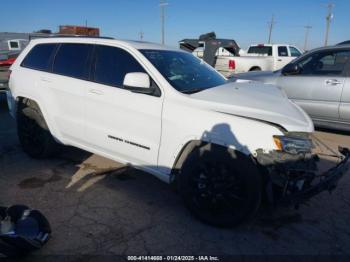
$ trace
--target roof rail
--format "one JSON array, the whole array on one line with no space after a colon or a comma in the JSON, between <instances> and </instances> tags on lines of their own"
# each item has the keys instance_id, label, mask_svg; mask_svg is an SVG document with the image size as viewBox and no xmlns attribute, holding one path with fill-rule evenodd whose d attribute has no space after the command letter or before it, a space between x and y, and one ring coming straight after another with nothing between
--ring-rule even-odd
<instances>
[{"instance_id":1,"label":"roof rail","mask_svg":"<svg viewBox=\"0 0 350 262\"><path fill-rule=\"evenodd\" d=\"M106 39L116 39L112 37L96 36L82 35L78 35L60 34L49 34L35 33L31 33L29 36L29 40L40 38L67 38L71 37L82 38L89 38Z\"/></svg>"}]
</instances>

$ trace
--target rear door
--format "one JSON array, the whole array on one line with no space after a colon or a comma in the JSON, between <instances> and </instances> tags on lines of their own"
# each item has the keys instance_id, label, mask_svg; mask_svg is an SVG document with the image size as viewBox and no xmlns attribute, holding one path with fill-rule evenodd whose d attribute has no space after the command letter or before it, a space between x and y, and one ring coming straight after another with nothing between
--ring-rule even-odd
<instances>
[{"instance_id":1,"label":"rear door","mask_svg":"<svg viewBox=\"0 0 350 262\"><path fill-rule=\"evenodd\" d=\"M38 89L37 92L31 92L28 94L26 96L36 101L40 101L39 105L42 110L46 109L52 103L52 99L54 99L50 93L50 87L48 83L43 81L43 79L47 79L52 76L51 72L52 66L52 61L56 52L58 45L57 43L46 43L42 44L37 44L31 48L31 49L20 64L20 70L14 70L12 74L16 77L17 71L19 75L23 75L24 77L11 78L16 79L16 83L20 86L27 86L29 82ZM45 119L49 122L48 124L52 123L51 119ZM45 116L50 118L50 115Z\"/></svg>"},{"instance_id":2,"label":"rear door","mask_svg":"<svg viewBox=\"0 0 350 262\"><path fill-rule=\"evenodd\" d=\"M349 52L341 50L326 50L313 53L297 61L298 64L301 69L300 74L289 76L281 76L277 81L277 85L281 86L286 92L289 98L293 100L303 108L312 118L324 120L339 120L339 106L345 80L344 71L345 66L349 57Z\"/></svg>"},{"instance_id":3,"label":"rear door","mask_svg":"<svg viewBox=\"0 0 350 262\"><path fill-rule=\"evenodd\" d=\"M62 43L56 53L52 68L53 76L52 74L44 76L41 78L42 83L46 85L48 90L46 99L51 101L50 109L55 122L58 127L61 134L65 139L78 143L82 142L85 134L84 111L84 100L86 85L88 82L93 45L88 44L66 43Z\"/></svg>"},{"instance_id":4,"label":"rear door","mask_svg":"<svg viewBox=\"0 0 350 262\"><path fill-rule=\"evenodd\" d=\"M124 78L127 73L136 72L146 72L142 64L130 53L123 49L111 46L100 45L96 45L95 50L92 78L94 82L90 82L86 91L86 111L87 143L97 151L126 162L136 163L151 168L156 166L161 132L161 114L162 110L163 96L156 96L131 92L123 87Z\"/></svg>"}]
</instances>

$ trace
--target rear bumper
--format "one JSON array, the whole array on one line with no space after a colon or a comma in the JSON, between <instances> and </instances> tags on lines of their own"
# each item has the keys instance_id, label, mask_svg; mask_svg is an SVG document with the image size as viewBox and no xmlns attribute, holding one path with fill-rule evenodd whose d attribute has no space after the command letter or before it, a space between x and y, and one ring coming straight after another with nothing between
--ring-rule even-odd
<instances>
[{"instance_id":1,"label":"rear bumper","mask_svg":"<svg viewBox=\"0 0 350 262\"><path fill-rule=\"evenodd\" d=\"M316 195L324 191L332 192L336 188L339 180L346 174L350 167L350 150L347 148L343 148L339 147L340 158L342 160L337 164L323 173L319 174L317 171L317 166L318 156L311 154L298 159L297 156L285 155L284 153L262 154L257 159L260 164L263 163L266 165L262 165L267 172L269 177L266 188L267 196L268 200L275 205L280 205L285 206L294 205L296 206L305 202ZM269 163L266 162L268 158Z\"/></svg>"}]
</instances>

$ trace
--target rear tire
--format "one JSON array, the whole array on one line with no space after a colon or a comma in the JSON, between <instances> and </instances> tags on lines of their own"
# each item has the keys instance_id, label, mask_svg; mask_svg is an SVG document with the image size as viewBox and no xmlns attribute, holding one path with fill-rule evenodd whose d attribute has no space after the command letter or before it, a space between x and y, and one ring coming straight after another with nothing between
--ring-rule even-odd
<instances>
[{"instance_id":1,"label":"rear tire","mask_svg":"<svg viewBox=\"0 0 350 262\"><path fill-rule=\"evenodd\" d=\"M59 147L58 143L54 139L50 132L46 122L38 106L34 101L28 99L24 99L19 102L17 112L17 131L20 143L25 153L34 158L43 158L51 156L56 153Z\"/></svg>"},{"instance_id":2,"label":"rear tire","mask_svg":"<svg viewBox=\"0 0 350 262\"><path fill-rule=\"evenodd\" d=\"M206 223L214 226L225 227L233 227L253 216L259 208L261 202L262 188L262 177L255 165L248 157L241 153L213 144L203 144L193 150L184 162L178 177L178 189L186 205L194 216Z\"/></svg>"}]
</instances>

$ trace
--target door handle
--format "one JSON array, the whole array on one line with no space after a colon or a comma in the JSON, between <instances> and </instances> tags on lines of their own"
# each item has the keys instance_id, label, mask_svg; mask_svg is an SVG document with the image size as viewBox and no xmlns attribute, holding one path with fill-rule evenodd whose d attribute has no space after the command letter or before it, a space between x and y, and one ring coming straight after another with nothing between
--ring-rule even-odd
<instances>
[{"instance_id":1,"label":"door handle","mask_svg":"<svg viewBox=\"0 0 350 262\"><path fill-rule=\"evenodd\" d=\"M39 79L43 82L50 83L52 82L51 79L43 77L42 77Z\"/></svg>"},{"instance_id":2,"label":"door handle","mask_svg":"<svg viewBox=\"0 0 350 262\"><path fill-rule=\"evenodd\" d=\"M283 60L281 59L276 60L280 62Z\"/></svg>"},{"instance_id":3,"label":"door handle","mask_svg":"<svg viewBox=\"0 0 350 262\"><path fill-rule=\"evenodd\" d=\"M103 95L103 92L100 90L94 89L90 89L89 92L93 94L99 95Z\"/></svg>"},{"instance_id":4,"label":"door handle","mask_svg":"<svg viewBox=\"0 0 350 262\"><path fill-rule=\"evenodd\" d=\"M326 81L325 79L325 84L328 85L332 85L333 86L342 84L342 82L336 79L327 79Z\"/></svg>"}]
</instances>

